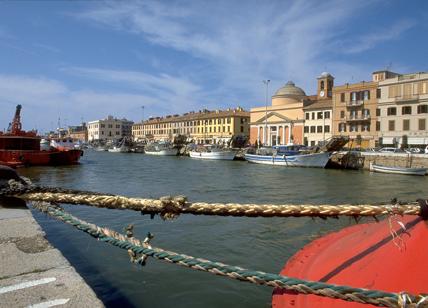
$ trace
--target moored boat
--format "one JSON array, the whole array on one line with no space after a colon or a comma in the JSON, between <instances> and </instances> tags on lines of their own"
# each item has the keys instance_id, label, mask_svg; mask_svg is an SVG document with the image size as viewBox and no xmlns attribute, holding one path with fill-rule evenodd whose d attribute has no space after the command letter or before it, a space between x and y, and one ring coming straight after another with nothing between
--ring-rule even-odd
<instances>
[{"instance_id":1,"label":"moored boat","mask_svg":"<svg viewBox=\"0 0 428 308\"><path fill-rule=\"evenodd\" d=\"M428 172L428 168L417 168L397 167L391 167L380 165L374 164L372 161L370 164L370 171L374 172L387 173L392 174L411 175L425 176Z\"/></svg>"},{"instance_id":2,"label":"moored boat","mask_svg":"<svg viewBox=\"0 0 428 308\"><path fill-rule=\"evenodd\" d=\"M165 156L176 156L178 153L178 149L173 147L170 143L151 143L146 146L144 150L146 154L150 155Z\"/></svg>"},{"instance_id":3,"label":"moored boat","mask_svg":"<svg viewBox=\"0 0 428 308\"><path fill-rule=\"evenodd\" d=\"M324 168L327 164L330 158L330 152L312 153L307 153L299 151L304 147L302 146L291 145L293 146L283 146L271 149L266 149L262 148L257 154L245 153L245 158L248 162L253 163L263 164L284 166L291 167L313 167Z\"/></svg>"},{"instance_id":4,"label":"moored boat","mask_svg":"<svg viewBox=\"0 0 428 308\"><path fill-rule=\"evenodd\" d=\"M189 151L189 156L192 158L200 159L221 160L232 160L235 158L236 152L232 150L227 149L223 149L212 145L208 145L201 147L197 148L194 150Z\"/></svg>"},{"instance_id":5,"label":"moored boat","mask_svg":"<svg viewBox=\"0 0 428 308\"><path fill-rule=\"evenodd\" d=\"M0 132L0 164L14 167L23 166L46 165L52 165L73 164L78 162L83 152L83 151L75 149L68 150L64 149L63 150L50 147L48 150L41 150L41 137L37 136L36 130L27 132L22 130L21 127L20 117L21 105L17 105L15 115L10 127L6 133Z\"/></svg>"},{"instance_id":6,"label":"moored boat","mask_svg":"<svg viewBox=\"0 0 428 308\"><path fill-rule=\"evenodd\" d=\"M122 142L117 145L113 146L113 147L108 149L108 152L119 153L128 153L130 152L130 148L125 144L125 139L123 139Z\"/></svg>"}]
</instances>

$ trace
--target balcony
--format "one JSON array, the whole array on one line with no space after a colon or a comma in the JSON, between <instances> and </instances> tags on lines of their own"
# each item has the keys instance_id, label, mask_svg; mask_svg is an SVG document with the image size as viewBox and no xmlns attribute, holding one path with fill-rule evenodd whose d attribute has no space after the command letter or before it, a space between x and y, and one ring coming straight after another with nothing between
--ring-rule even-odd
<instances>
[{"instance_id":1,"label":"balcony","mask_svg":"<svg viewBox=\"0 0 428 308\"><path fill-rule=\"evenodd\" d=\"M397 103L404 103L416 101L419 99L419 95L415 94L416 95L404 95L399 97L395 97L394 100Z\"/></svg>"},{"instance_id":2,"label":"balcony","mask_svg":"<svg viewBox=\"0 0 428 308\"><path fill-rule=\"evenodd\" d=\"M353 116L353 115L346 117L346 121L349 122L365 121L369 121L371 118L371 116L370 115L366 115L362 114L364 115L357 115Z\"/></svg>"},{"instance_id":3,"label":"balcony","mask_svg":"<svg viewBox=\"0 0 428 308\"><path fill-rule=\"evenodd\" d=\"M349 107L358 107L363 105L364 103L364 101L362 100L358 100L356 101L352 101L346 102L346 106Z\"/></svg>"}]
</instances>

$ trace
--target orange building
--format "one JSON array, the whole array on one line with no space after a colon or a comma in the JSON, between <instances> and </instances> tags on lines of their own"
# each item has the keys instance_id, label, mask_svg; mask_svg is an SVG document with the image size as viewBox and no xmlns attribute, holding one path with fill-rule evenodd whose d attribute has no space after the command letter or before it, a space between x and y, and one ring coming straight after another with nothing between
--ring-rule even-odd
<instances>
[{"instance_id":1,"label":"orange building","mask_svg":"<svg viewBox=\"0 0 428 308\"><path fill-rule=\"evenodd\" d=\"M298 87L290 80L272 96L270 106L257 107L250 109L250 142L253 144L257 143L270 146L277 145L284 145L292 142L302 144L303 140L304 115L303 108L309 101L304 91Z\"/></svg>"}]
</instances>

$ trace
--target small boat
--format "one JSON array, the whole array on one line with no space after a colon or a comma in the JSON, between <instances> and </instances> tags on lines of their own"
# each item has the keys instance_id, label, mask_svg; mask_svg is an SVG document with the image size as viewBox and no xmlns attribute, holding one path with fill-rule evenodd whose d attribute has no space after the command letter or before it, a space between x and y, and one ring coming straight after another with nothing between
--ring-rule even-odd
<instances>
[{"instance_id":1,"label":"small boat","mask_svg":"<svg viewBox=\"0 0 428 308\"><path fill-rule=\"evenodd\" d=\"M38 136L36 131L23 131L20 117L21 105L17 105L15 115L9 128L6 133L0 132L0 164L15 167L24 166L47 165L62 165L78 163L79 159L83 154L83 150L71 149L60 149L49 146L48 148L45 140L41 146L42 138Z\"/></svg>"},{"instance_id":2,"label":"small boat","mask_svg":"<svg viewBox=\"0 0 428 308\"><path fill-rule=\"evenodd\" d=\"M428 168L417 168L397 167L391 167L373 164L373 162L370 162L370 171L375 172L386 173L393 174L410 175L414 175L423 176L427 174L428 170Z\"/></svg>"},{"instance_id":3,"label":"small boat","mask_svg":"<svg viewBox=\"0 0 428 308\"><path fill-rule=\"evenodd\" d=\"M205 145L205 146L194 149L196 150L189 151L189 156L192 158L201 159L222 160L232 160L235 158L236 152L232 150L227 149L223 149L212 145Z\"/></svg>"},{"instance_id":4,"label":"small boat","mask_svg":"<svg viewBox=\"0 0 428 308\"><path fill-rule=\"evenodd\" d=\"M123 141L109 149L108 148L108 152L117 153L128 153L130 152L130 148L126 145L125 144L125 139L123 139Z\"/></svg>"},{"instance_id":5,"label":"small boat","mask_svg":"<svg viewBox=\"0 0 428 308\"><path fill-rule=\"evenodd\" d=\"M296 145L288 146L283 146L271 149L267 148L262 148L257 154L246 153L245 158L248 162L253 163L284 166L291 167L313 167L324 168L327 164L330 158L330 152L312 153L308 153L302 152L303 146Z\"/></svg>"},{"instance_id":6,"label":"small boat","mask_svg":"<svg viewBox=\"0 0 428 308\"><path fill-rule=\"evenodd\" d=\"M176 156L178 153L178 149L173 147L173 145L169 143L153 143L146 145L146 146L144 150L146 154L150 155L165 156Z\"/></svg>"}]
</instances>

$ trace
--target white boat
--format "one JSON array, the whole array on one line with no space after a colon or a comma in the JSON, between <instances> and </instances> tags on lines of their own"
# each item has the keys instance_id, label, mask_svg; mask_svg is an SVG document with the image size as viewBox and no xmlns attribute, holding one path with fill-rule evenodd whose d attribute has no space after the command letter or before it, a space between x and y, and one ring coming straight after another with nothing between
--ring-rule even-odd
<instances>
[{"instance_id":1,"label":"white boat","mask_svg":"<svg viewBox=\"0 0 428 308\"><path fill-rule=\"evenodd\" d=\"M195 150L189 151L189 156L192 158L201 159L222 160L233 160L236 154L236 152L231 150L223 149L214 146L208 145L207 145L202 148L197 149Z\"/></svg>"},{"instance_id":2,"label":"white boat","mask_svg":"<svg viewBox=\"0 0 428 308\"><path fill-rule=\"evenodd\" d=\"M125 141L124 139L121 143L116 146L111 147L113 148L108 149L108 152L119 153L126 153L130 152L130 151L129 147L125 145Z\"/></svg>"},{"instance_id":3,"label":"white boat","mask_svg":"<svg viewBox=\"0 0 428 308\"><path fill-rule=\"evenodd\" d=\"M167 143L153 143L147 145L144 150L146 154L150 155L165 156L176 156L178 153L178 148L174 148L171 144Z\"/></svg>"},{"instance_id":4,"label":"white boat","mask_svg":"<svg viewBox=\"0 0 428 308\"><path fill-rule=\"evenodd\" d=\"M40 145L40 150L43 151L49 151L50 149L50 141L48 140L43 138L42 140L41 138Z\"/></svg>"},{"instance_id":5,"label":"white boat","mask_svg":"<svg viewBox=\"0 0 428 308\"><path fill-rule=\"evenodd\" d=\"M390 167L379 165L373 164L373 162L370 162L370 171L374 172L387 173L391 174L412 175L416 175L423 176L427 174L428 170L428 168L417 168L397 167Z\"/></svg>"},{"instance_id":6,"label":"white boat","mask_svg":"<svg viewBox=\"0 0 428 308\"><path fill-rule=\"evenodd\" d=\"M291 167L313 167L324 168L327 164L329 160L330 156L330 152L323 152L321 153L305 154L285 155L277 154L269 155L249 154L245 154L245 158L248 162L253 163L263 164L284 166Z\"/></svg>"}]
</instances>

